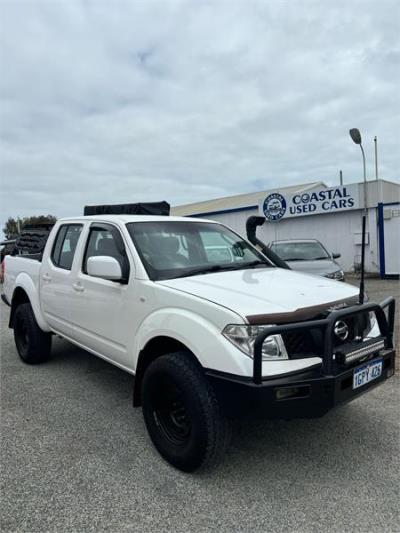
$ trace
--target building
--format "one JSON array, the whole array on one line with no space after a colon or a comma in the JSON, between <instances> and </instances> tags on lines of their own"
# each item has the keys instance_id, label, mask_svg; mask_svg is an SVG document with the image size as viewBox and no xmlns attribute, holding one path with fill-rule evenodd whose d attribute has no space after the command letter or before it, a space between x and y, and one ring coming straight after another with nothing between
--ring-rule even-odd
<instances>
[{"instance_id":1,"label":"building","mask_svg":"<svg viewBox=\"0 0 400 533\"><path fill-rule=\"evenodd\" d=\"M322 242L329 251L341 254L340 262L343 269L348 272L356 270L360 264L361 254L361 229L364 204L364 183L354 183L331 187L321 181L310 183L239 195L173 207L171 215L202 217L222 222L244 236L246 220L253 215L265 216L267 223L260 227L257 234L260 239L267 243L274 240L298 238L315 238ZM400 270L400 184L383 180L367 181L366 193L367 207L366 251L366 272L379 274L383 277L399 276Z\"/></svg>"}]
</instances>

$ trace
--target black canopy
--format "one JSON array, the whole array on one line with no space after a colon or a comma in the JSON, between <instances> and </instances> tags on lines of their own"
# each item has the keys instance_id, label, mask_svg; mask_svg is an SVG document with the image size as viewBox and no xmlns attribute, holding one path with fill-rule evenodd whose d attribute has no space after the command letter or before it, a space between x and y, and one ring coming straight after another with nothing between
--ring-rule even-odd
<instances>
[{"instance_id":1,"label":"black canopy","mask_svg":"<svg viewBox=\"0 0 400 533\"><path fill-rule=\"evenodd\" d=\"M102 205L84 206L84 216L110 214L117 215L121 214L142 215L163 215L168 216L170 212L170 205L165 201L160 202L142 203L107 205Z\"/></svg>"}]
</instances>

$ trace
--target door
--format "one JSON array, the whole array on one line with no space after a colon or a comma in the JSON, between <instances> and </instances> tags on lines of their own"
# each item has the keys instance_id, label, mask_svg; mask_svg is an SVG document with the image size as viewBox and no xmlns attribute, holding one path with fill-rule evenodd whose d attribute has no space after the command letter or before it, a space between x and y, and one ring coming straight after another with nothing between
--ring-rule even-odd
<instances>
[{"instance_id":1,"label":"door","mask_svg":"<svg viewBox=\"0 0 400 533\"><path fill-rule=\"evenodd\" d=\"M125 367L133 368L133 363L128 354L128 344L132 340L136 327L134 310L135 283L131 265L126 251L126 247L118 227L108 224L93 223L89 231L82 263L76 271L74 282L78 290L74 292L71 310L75 329L74 336L81 344L108 359ZM123 275L123 281L113 281L91 276L87 272L87 261L91 256L113 256L120 264Z\"/></svg>"},{"instance_id":2,"label":"door","mask_svg":"<svg viewBox=\"0 0 400 533\"><path fill-rule=\"evenodd\" d=\"M59 227L51 252L42 264L40 274L40 297L42 310L50 327L61 334L71 336L73 328L70 311L74 294L72 268L83 225L81 224L64 224Z\"/></svg>"}]
</instances>

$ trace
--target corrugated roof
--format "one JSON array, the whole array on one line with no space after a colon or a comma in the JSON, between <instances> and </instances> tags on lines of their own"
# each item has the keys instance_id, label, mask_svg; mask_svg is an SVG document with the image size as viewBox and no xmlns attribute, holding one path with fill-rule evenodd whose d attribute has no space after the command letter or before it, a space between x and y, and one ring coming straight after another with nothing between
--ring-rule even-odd
<instances>
[{"instance_id":1,"label":"corrugated roof","mask_svg":"<svg viewBox=\"0 0 400 533\"><path fill-rule=\"evenodd\" d=\"M253 206L258 206L261 201L271 192L279 192L283 194L298 193L320 186L328 187L323 181L319 181L310 183L293 185L285 187L281 187L257 192L226 197L194 203L177 206L171 208L171 214L178 216L187 216L199 214L213 213L217 211L223 211L231 209L243 208Z\"/></svg>"}]
</instances>

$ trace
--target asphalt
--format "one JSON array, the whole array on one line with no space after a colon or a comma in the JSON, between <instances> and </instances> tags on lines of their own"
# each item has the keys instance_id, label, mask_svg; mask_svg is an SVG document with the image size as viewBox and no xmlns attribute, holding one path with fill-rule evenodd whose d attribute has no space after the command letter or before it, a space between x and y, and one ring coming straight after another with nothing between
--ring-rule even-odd
<instances>
[{"instance_id":1,"label":"asphalt","mask_svg":"<svg viewBox=\"0 0 400 533\"><path fill-rule=\"evenodd\" d=\"M17 357L11 332L7 329L8 309L1 303L1 472L2 482L1 505L1 532L8 532L173 532L211 531L242 532L396 532L400 531L399 504L399 377L395 377L356 400L316 420L261 422L235 422L233 445L218 469L200 474L188 475L175 470L160 458L147 437L141 412L131 407L132 378L116 368L62 340L56 339L53 350L54 356L49 363L36 367L24 365ZM370 294L380 297L399 289L397 283L369 281Z\"/></svg>"}]
</instances>

